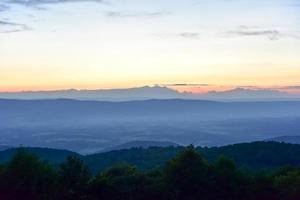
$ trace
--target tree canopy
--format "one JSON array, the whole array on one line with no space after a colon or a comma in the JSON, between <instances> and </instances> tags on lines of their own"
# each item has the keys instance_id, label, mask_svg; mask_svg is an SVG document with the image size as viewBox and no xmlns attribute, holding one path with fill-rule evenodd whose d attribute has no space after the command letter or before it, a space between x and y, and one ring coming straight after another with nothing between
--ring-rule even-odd
<instances>
[{"instance_id":1,"label":"tree canopy","mask_svg":"<svg viewBox=\"0 0 300 200\"><path fill-rule=\"evenodd\" d=\"M35 155L23 149L19 149L14 155L11 160L0 166L0 198L4 200L26 199L33 200L97 200L101 199L120 200L150 200L154 199L163 200L194 200L198 199L209 200L263 200L267 199L278 200L296 200L300 199L300 167L294 166L283 166L275 170L268 169L264 169L256 171L237 166L234 160L225 156L221 156L213 162L207 161L194 146L190 146L183 149L172 158L165 163L163 167L142 170L134 166L126 164L120 164L114 165L98 172L93 176L88 167L81 158L73 155L68 156L64 162L56 169L46 162L41 160Z\"/></svg>"}]
</instances>

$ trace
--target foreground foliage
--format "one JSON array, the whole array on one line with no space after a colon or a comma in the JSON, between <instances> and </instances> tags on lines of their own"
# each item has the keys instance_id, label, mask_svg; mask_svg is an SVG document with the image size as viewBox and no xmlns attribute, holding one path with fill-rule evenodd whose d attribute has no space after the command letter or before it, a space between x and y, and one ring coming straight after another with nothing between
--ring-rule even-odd
<instances>
[{"instance_id":1,"label":"foreground foliage","mask_svg":"<svg viewBox=\"0 0 300 200\"><path fill-rule=\"evenodd\" d=\"M95 175L92 175L89 169L80 158L72 155L67 158L58 168L54 168L46 162L40 160L35 155L30 153L23 149L16 152L12 159L0 167L0 199L7 200L21 199L38 200L98 200L102 199L113 200L192 200L200 199L207 200L263 200L267 199L278 200L295 200L300 199L300 168L296 167L285 167L275 170L258 171L254 172L240 168L235 165L234 161L223 156L219 157L215 162L209 162L204 159L193 146L189 146L180 152L174 157L165 163L164 167L143 171L133 166L122 164L115 165L99 172Z\"/></svg>"}]
</instances>

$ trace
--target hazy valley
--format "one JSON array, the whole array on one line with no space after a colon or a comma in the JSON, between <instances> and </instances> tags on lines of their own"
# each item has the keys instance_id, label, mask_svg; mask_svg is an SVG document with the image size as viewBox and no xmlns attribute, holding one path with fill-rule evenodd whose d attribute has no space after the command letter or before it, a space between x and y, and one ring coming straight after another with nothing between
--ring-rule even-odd
<instances>
[{"instance_id":1,"label":"hazy valley","mask_svg":"<svg viewBox=\"0 0 300 200\"><path fill-rule=\"evenodd\" d=\"M220 102L197 100L153 100L118 102L83 101L63 99L57 100L4 100L0 101L0 135L0 145L5 146L22 146L47 147L72 150L81 153L93 153L131 141L165 141L185 145L191 144L203 146L217 146L235 143L262 140L282 136L295 136L300 135L300 112L300 102L295 101L275 102Z\"/></svg>"}]
</instances>

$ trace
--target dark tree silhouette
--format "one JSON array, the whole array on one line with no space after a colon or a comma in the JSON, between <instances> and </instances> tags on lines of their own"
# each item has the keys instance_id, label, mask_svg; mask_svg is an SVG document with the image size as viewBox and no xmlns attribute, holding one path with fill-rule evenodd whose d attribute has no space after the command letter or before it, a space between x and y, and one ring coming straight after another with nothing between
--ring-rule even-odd
<instances>
[{"instance_id":1,"label":"dark tree silhouette","mask_svg":"<svg viewBox=\"0 0 300 200\"><path fill-rule=\"evenodd\" d=\"M62 164L61 165L58 171L58 183L60 191L59 192L59 198L62 199L68 200L68 199L72 200L73 199L85 199L87 194L86 193L88 185L89 182L91 178L91 174L88 168L84 163L82 160L75 156L69 156L66 161Z\"/></svg>"},{"instance_id":2,"label":"dark tree silhouette","mask_svg":"<svg viewBox=\"0 0 300 200\"><path fill-rule=\"evenodd\" d=\"M7 164L4 168L2 166L1 181L1 193L2 199L52 199L55 192L55 180L56 174L53 170L50 165L45 162L40 161L35 155L29 153L22 149L19 149L14 156Z\"/></svg>"},{"instance_id":3,"label":"dark tree silhouette","mask_svg":"<svg viewBox=\"0 0 300 200\"><path fill-rule=\"evenodd\" d=\"M89 169L81 159L74 156L70 156L62 163L60 167L54 169L46 162L39 160L37 156L28 152L24 149L20 149L15 154L8 162L0 166L0 200L17 200L21 199L30 200L98 200L102 199L117 200L206 200L263 200L267 199L278 200L300 200L300 168L293 166L287 166L276 170L264 169L257 171L238 167L233 160L223 155L213 162L207 162L192 145L183 150L165 164L164 168L155 168L151 170L141 170L131 165L125 164L120 164L112 166L104 170L99 171L96 176L92 176ZM272 143L271 148L274 147Z\"/></svg>"}]
</instances>

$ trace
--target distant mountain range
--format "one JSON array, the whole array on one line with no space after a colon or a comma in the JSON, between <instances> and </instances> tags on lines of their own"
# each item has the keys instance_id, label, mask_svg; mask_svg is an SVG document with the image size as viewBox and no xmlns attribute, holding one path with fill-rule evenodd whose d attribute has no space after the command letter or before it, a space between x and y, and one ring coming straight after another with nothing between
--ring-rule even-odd
<instances>
[{"instance_id":1,"label":"distant mountain range","mask_svg":"<svg viewBox=\"0 0 300 200\"><path fill-rule=\"evenodd\" d=\"M123 89L113 89L85 90L81 90L71 89L67 90L47 91L33 91L15 92L9 93L11 92L6 92L0 93L0 98L19 99L58 99L62 98L82 100L90 100L113 101L126 101L135 100L158 99L169 99L180 98L184 96L180 93L176 91L166 87L161 87L157 86L153 87L146 86L142 87Z\"/></svg>"},{"instance_id":2,"label":"distant mountain range","mask_svg":"<svg viewBox=\"0 0 300 200\"><path fill-rule=\"evenodd\" d=\"M207 93L201 94L188 93L186 92L181 93L168 87L154 86L152 87L146 86L144 87L140 87L124 89L88 90L81 90L71 89L67 90L47 91L35 91L13 92L0 92L0 98L13 99L58 99L62 98L82 100L116 101L146 100L149 99L201 99L214 100L233 101L237 101L274 100L282 100L289 99L300 100L300 95L286 93L277 90L257 89L236 88L231 90L225 91L212 91Z\"/></svg>"},{"instance_id":3,"label":"distant mountain range","mask_svg":"<svg viewBox=\"0 0 300 200\"><path fill-rule=\"evenodd\" d=\"M253 89L239 88L235 88L235 89L224 91L220 91L216 92L216 91L209 92L203 95L203 97L210 99L237 100L280 100L292 98L300 98L300 95L296 95L290 94L289 93L276 90L264 89Z\"/></svg>"},{"instance_id":4,"label":"distant mountain range","mask_svg":"<svg viewBox=\"0 0 300 200\"><path fill-rule=\"evenodd\" d=\"M0 144L8 146L34 146L56 148L62 148L86 154L97 152L131 141L168 141L185 145L190 144L209 146L218 146L240 142L261 140L283 135L296 135L300 133L300 108L300 101L252 102L220 102L204 100L184 100L180 99L158 100L148 100L117 102L90 101L63 99L53 100L20 100L0 99Z\"/></svg>"},{"instance_id":5,"label":"distant mountain range","mask_svg":"<svg viewBox=\"0 0 300 200\"><path fill-rule=\"evenodd\" d=\"M170 120L174 119L191 120L204 120L237 119L246 118L269 117L300 117L300 112L294 112L300 110L300 102L296 101L262 102L219 102L204 100L183 100L179 99L161 100L149 100L121 102L88 101L72 100L68 99L46 100L20 100L0 99L0 120L3 122L0 126L11 126L15 127L19 125L37 125L57 123L64 125L71 123L90 124L121 120L137 122L147 120Z\"/></svg>"}]
</instances>

